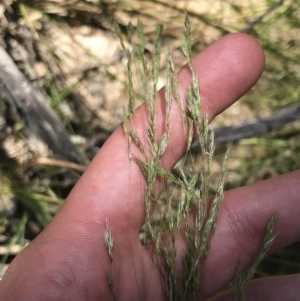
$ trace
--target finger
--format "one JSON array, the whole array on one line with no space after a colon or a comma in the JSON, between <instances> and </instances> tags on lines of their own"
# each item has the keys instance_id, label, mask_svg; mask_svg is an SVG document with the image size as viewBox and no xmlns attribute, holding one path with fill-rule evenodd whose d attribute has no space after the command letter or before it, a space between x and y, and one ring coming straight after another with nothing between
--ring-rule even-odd
<instances>
[{"instance_id":1,"label":"finger","mask_svg":"<svg viewBox=\"0 0 300 301\"><path fill-rule=\"evenodd\" d=\"M208 258L205 264L204 296L208 297L211 296L228 283L234 279L238 262L241 262L243 268L247 267L254 262L262 248L263 240L269 220L272 215L277 214L278 218L275 228L275 238L270 248L270 252L280 249L300 239L299 217L300 211L300 188L298 184L300 176L300 170L294 172L258 183L226 192L217 225L217 229L212 240L212 244Z\"/></svg>"},{"instance_id":2,"label":"finger","mask_svg":"<svg viewBox=\"0 0 300 301\"><path fill-rule=\"evenodd\" d=\"M100 296L99 283L107 283L107 271L111 269L107 254L104 242L105 223L108 219L115 241L115 266L119 265L116 275L124 278L123 286L118 289L123 292L136 289L133 285L137 272L131 267L135 265L133 254L139 254L140 247L138 244L137 233L143 222L144 214L143 200L145 184L139 168L128 159L128 144L121 125L104 145L74 189L59 212L45 231L19 255L3 280L0 292L6 292L5 288L16 276L20 280L19 292L27 295L31 293L31 289L38 289L42 295L50 294L55 287L58 295L57 285L61 288L61 295L70 281L77 288L78 298L82 297L79 293L88 283L91 288L82 299L93 300ZM252 37L242 34L233 34L225 37L212 45L192 61L200 80L202 105L211 119L233 103L257 81L264 67L264 56L260 46ZM171 128L169 149L164 159L165 168L171 168L184 153L186 142L186 133L182 126L180 110L174 106L171 113ZM186 66L178 75L179 90L183 98L191 82L190 72ZM146 109L142 106L135 115L135 123L138 131L143 134L145 125ZM20 270L34 273L35 282L28 280L21 282L23 274L17 275ZM157 125L164 124L165 115L158 110L156 119ZM163 91L158 95L157 108L164 107ZM45 279L51 278L53 286L48 285L46 292L43 283ZM148 269L152 265L152 259L148 257L146 265ZM27 284L22 291L22 283ZM137 245L130 245L135 241Z\"/></svg>"},{"instance_id":3,"label":"finger","mask_svg":"<svg viewBox=\"0 0 300 301\"><path fill-rule=\"evenodd\" d=\"M264 300L265 301L291 301L298 300L300 295L300 275L298 274L296 275L292 275L277 277L258 279L252 281L247 284L245 290L245 300L250 301ZM209 299L208 301L231 301L236 300L236 293L235 288L231 290L214 298Z\"/></svg>"}]
</instances>

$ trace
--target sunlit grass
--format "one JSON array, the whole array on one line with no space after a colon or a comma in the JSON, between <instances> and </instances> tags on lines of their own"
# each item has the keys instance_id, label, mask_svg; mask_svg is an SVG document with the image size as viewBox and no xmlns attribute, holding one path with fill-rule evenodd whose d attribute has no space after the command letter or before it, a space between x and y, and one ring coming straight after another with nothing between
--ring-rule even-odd
<instances>
[{"instance_id":1,"label":"sunlit grass","mask_svg":"<svg viewBox=\"0 0 300 301\"><path fill-rule=\"evenodd\" d=\"M157 28L157 36L153 52L152 63L147 61L144 56L146 41L143 24L139 21L136 30L140 42L135 45L132 40L132 36L136 33L131 23L127 28L127 37L133 48L132 52L126 49L120 27L115 23L116 32L127 58L129 90L129 101L127 113L124 117L124 132L128 139L128 154L133 164L138 164L146 180L145 199L145 224L144 229L154 246L154 263L158 265L163 281L162 287L167 300L198 300L203 281L202 268L208 255L211 243L216 227L219 212L223 198L229 153L227 149L219 175L219 179L209 207L207 203L210 191L212 162L215 148L213 131L209 128L207 115L202 111L200 95L201 81L200 85L192 61L192 44L189 19L186 14L182 51L191 73L192 82L186 94L185 100L180 97L178 90L178 84L171 50L167 55L165 75L165 96L166 108L163 114L165 118L164 123L159 127L164 129L159 138L157 128L155 102L157 94L157 84L161 58L161 43L162 27ZM171 111L174 101L181 111L182 123L187 133L187 153L181 163L179 176L165 169L162 164L162 158L169 146L170 130L172 124ZM146 83L144 104L147 108L148 118L145 127L146 142L141 139L133 123L135 104L132 64L141 64L141 72L138 76L143 78L142 82ZM262 246L262 250L253 264L245 273L238 269L236 281L237 291L237 300L244 301L244 284L253 277L257 267L266 253L273 239L273 231L276 220L275 214L270 220ZM193 164L189 164L189 173L185 172L186 157L192 155L188 152L195 136L199 139L201 168L197 170ZM176 240L179 233L184 231L188 249L182 258L183 282L178 270ZM113 240L109 228L106 229L105 240L109 255L112 261ZM157 198L156 187L157 180L163 183L163 200ZM178 187L180 191L180 197L174 198L169 188L172 184ZM113 278L109 275L108 284L113 294ZM196 211L192 218L191 214L192 209ZM154 220L153 211L158 215ZM138 150L133 151L133 144Z\"/></svg>"}]
</instances>

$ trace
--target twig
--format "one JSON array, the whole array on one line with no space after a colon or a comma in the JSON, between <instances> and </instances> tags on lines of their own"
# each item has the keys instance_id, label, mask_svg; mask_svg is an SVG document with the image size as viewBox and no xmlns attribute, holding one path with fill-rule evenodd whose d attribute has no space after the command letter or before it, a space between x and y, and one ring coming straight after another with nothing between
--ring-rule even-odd
<instances>
[{"instance_id":1,"label":"twig","mask_svg":"<svg viewBox=\"0 0 300 301\"><path fill-rule=\"evenodd\" d=\"M263 19L277 8L283 4L284 2L284 0L281 0L274 4L262 14L253 19L242 31L242 32L247 33L251 32L256 24L260 23Z\"/></svg>"},{"instance_id":2,"label":"twig","mask_svg":"<svg viewBox=\"0 0 300 301\"><path fill-rule=\"evenodd\" d=\"M57 156L62 159L82 164L86 164L86 161L71 141L68 134L60 120L56 116L54 112L47 106L46 101L43 95L31 85L17 67L11 58L4 49L0 45L0 95L9 106L13 112L19 116L23 120L30 135L33 135L44 141L53 152Z\"/></svg>"},{"instance_id":3,"label":"twig","mask_svg":"<svg viewBox=\"0 0 300 301\"><path fill-rule=\"evenodd\" d=\"M82 172L86 170L86 166L78 164L71 162L60 160L49 158L43 157L39 157L34 160L34 164L44 165L51 166L62 167L75 170L82 171Z\"/></svg>"},{"instance_id":4,"label":"twig","mask_svg":"<svg viewBox=\"0 0 300 301\"><path fill-rule=\"evenodd\" d=\"M300 104L296 104L280 110L269 116L248 121L234 126L218 128L214 130L215 140L216 143L225 143L237 141L242 139L251 137L256 136L262 136L267 134L274 130L282 127L287 124L300 119ZM191 150L193 152L199 152L200 148L198 141L197 141L192 145Z\"/></svg>"}]
</instances>

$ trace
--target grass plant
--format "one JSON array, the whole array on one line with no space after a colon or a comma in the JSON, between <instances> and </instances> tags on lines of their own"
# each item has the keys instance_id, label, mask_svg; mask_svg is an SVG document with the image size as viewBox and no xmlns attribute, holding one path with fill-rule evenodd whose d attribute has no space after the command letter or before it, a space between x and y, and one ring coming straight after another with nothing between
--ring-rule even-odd
<instances>
[{"instance_id":1,"label":"grass plant","mask_svg":"<svg viewBox=\"0 0 300 301\"><path fill-rule=\"evenodd\" d=\"M139 166L145 178L146 184L144 204L145 204L145 230L154 246L154 262L158 265L163 281L163 287L166 300L174 301L191 300L199 300L201 286L204 276L201 272L204 263L208 255L213 235L215 231L221 204L223 200L229 148L227 148L220 173L215 195L209 200L211 168L215 148L213 131L209 129L209 118L201 109L200 88L198 78L192 63L192 45L189 19L186 13L185 22L185 28L182 51L191 73L192 82L183 100L178 92L178 83L171 51L169 50L166 57L165 84L165 118L163 126L164 130L162 134L158 135L156 120L156 111L155 102L157 94L158 75L160 71L161 55L162 27L158 26L156 32L156 40L153 53L152 62L148 63L145 57L146 41L142 22L138 21L136 31L139 42L134 46L132 37L135 32L133 25L129 24L127 28L127 38L134 50L129 51L125 45L121 30L116 23L115 29L127 58L129 95L128 110L124 117L124 131L128 140L128 151L130 160ZM181 112L181 121L188 134L186 138L187 152L182 161L179 175L176 175L163 167L162 158L169 146L170 132L172 124L170 113L175 101ZM145 132L147 142L141 139L134 125L135 97L133 64L140 64L145 90L145 100L148 116ZM237 287L237 300L244 300L244 284L253 277L255 270L267 251L273 239L273 231L276 220L275 214L269 223L261 251L253 264L248 271L242 272L239 265L235 282ZM201 151L201 170L196 170L193 164L190 173L183 171L189 149L195 137L199 140ZM182 259L183 278L179 274L177 260L176 238L180 231L184 233L187 244L187 250ZM107 229L105 235L105 241L110 258L113 260L113 239L107 222ZM167 185L176 185L180 190L180 197L175 200ZM161 200L157 195L155 188L157 181L163 184L163 192ZM153 218L154 206L158 208L159 223ZM113 293L113 279L108 276L108 285ZM195 210L193 215L190 210Z\"/></svg>"}]
</instances>

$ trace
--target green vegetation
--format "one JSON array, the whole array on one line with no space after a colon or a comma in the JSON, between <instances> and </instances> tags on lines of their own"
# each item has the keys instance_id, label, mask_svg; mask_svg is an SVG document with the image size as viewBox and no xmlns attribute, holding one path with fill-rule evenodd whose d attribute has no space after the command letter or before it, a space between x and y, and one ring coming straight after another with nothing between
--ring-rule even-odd
<instances>
[{"instance_id":1,"label":"green vegetation","mask_svg":"<svg viewBox=\"0 0 300 301\"><path fill-rule=\"evenodd\" d=\"M127 37L133 49L131 53L125 46L119 25L115 24L116 31L128 61L129 102L128 107L128 112L124 119L124 130L128 139L129 158L139 165L146 181L145 204L145 230L154 246L154 261L161 273L164 281L163 286L166 300L198 300L203 280L201 273L211 245L211 239L215 231L218 215L224 194L224 189L229 151L229 147L225 155L214 197L209 201L210 182L212 162L215 148L213 131L209 129L208 118L201 109L200 90L198 78L192 63L191 51L192 45L189 19L186 14L183 47L183 53L192 74L192 83L186 95L186 105L179 95L177 77L171 52L168 50L165 75L165 112L162 112L165 117L165 124L161 125L156 123L156 115L155 102L158 91L157 84L161 58L161 40L162 28L157 26L155 46L151 65L145 60L145 53L146 41L143 24L139 21L137 25L138 44L133 46L132 37L135 33L131 22L127 28ZM179 177L163 168L162 158L169 145L171 121L170 114L174 99L181 111L182 123L187 135L187 152L182 161ZM135 90L133 84L133 73L132 68L133 62L140 63L142 71L139 75L146 84L145 96L148 115L147 125L145 130L146 142L141 139L134 126ZM244 301L244 284L254 276L257 267L266 253L273 239L273 231L276 220L275 214L271 219L267 229L261 252L249 270L243 274L238 268L236 282L238 295L237 300ZM188 174L184 171L187 156L191 155L188 151L196 135L200 145L201 170L196 170L192 163ZM176 262L177 255L176 238L180 232L184 232L188 247L182 258L183 284ZM107 231L105 235L105 240L110 258L113 260L113 239L107 222ZM156 182L161 182L163 186L162 198L157 197L155 187ZM180 199L172 197L172 184L180 188ZM113 278L109 275L108 284L113 293ZM164 128L163 133L158 137L157 126ZM195 210L194 218L190 217L191 210ZM138 151L133 151L133 145L137 147ZM158 219L154 219L154 211Z\"/></svg>"}]
</instances>

